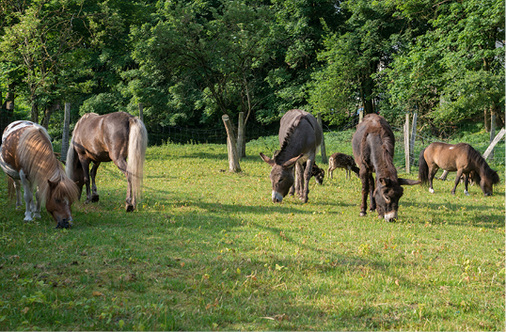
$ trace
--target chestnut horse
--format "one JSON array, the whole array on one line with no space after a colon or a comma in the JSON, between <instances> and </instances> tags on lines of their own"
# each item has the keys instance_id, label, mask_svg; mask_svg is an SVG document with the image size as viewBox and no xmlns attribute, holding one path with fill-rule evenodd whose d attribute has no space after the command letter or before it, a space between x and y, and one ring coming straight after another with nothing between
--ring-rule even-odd
<instances>
[{"instance_id":1,"label":"chestnut horse","mask_svg":"<svg viewBox=\"0 0 506 332\"><path fill-rule=\"evenodd\" d=\"M397 177L397 171L393 163L395 139L392 131L386 120L382 117L376 114L367 114L358 126L352 140L354 158L360 169L359 176L362 182L362 199L360 216L366 216L367 198L369 192L371 202L370 207L370 211L377 210L379 216L388 221L397 219L399 199L403 194L403 189L400 185L410 185L419 184L421 181L410 180ZM372 173L376 172L376 189Z\"/></svg>"},{"instance_id":2,"label":"chestnut horse","mask_svg":"<svg viewBox=\"0 0 506 332\"><path fill-rule=\"evenodd\" d=\"M45 201L46 209L56 222L58 228L69 228L72 224L71 204L78 198L78 189L76 185L66 174L61 163L55 156L48 133L41 125L28 121L15 121L6 127L2 136L2 144L0 148L0 166L7 175L12 179L16 193L16 207L21 207L21 184L23 188L26 207L24 221L30 221L34 218L40 218L40 210L41 202ZM37 189L34 203L33 192L36 187Z\"/></svg>"},{"instance_id":3,"label":"chestnut horse","mask_svg":"<svg viewBox=\"0 0 506 332\"><path fill-rule=\"evenodd\" d=\"M113 162L124 174L128 182L125 210L129 212L134 210L141 193L145 155L147 144L147 130L140 119L124 112L116 112L104 115L93 113L85 114L76 124L67 155L67 173L78 185L81 192L84 184L86 188L86 203L99 201L99 197L95 181L97 170L101 162ZM93 166L90 173L89 166L92 161ZM91 191L90 188L90 177L91 179Z\"/></svg>"},{"instance_id":4,"label":"chestnut horse","mask_svg":"<svg viewBox=\"0 0 506 332\"><path fill-rule=\"evenodd\" d=\"M281 149L275 153L272 159L260 152L260 157L272 167L270 175L272 187L272 202L282 202L283 197L287 195L293 185L300 199L305 203L308 202L309 182L312 172L317 148L320 146L323 134L320 126L319 126L315 117L309 113L302 110L295 109L287 112L280 121L279 138ZM293 167L295 167L296 176L294 185ZM302 166L305 161L307 166Z\"/></svg>"},{"instance_id":5,"label":"chestnut horse","mask_svg":"<svg viewBox=\"0 0 506 332\"><path fill-rule=\"evenodd\" d=\"M469 177L475 182L479 184L485 196L490 196L493 192L493 185L498 183L500 180L497 172L491 169L481 154L468 144L464 143L460 143L455 145L439 142L433 142L428 147L421 151L419 159L419 179L424 184L429 184L429 191L434 194L433 183L433 179L439 168L449 171L456 171L457 173L454 186L451 192L454 195L462 175L464 175L465 195L469 195L468 188Z\"/></svg>"}]
</instances>

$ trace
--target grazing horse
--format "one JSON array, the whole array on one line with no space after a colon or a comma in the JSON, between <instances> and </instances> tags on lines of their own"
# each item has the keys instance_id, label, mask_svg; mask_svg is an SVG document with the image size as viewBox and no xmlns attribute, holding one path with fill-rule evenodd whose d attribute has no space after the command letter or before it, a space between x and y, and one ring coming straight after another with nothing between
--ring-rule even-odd
<instances>
[{"instance_id":1,"label":"grazing horse","mask_svg":"<svg viewBox=\"0 0 506 332\"><path fill-rule=\"evenodd\" d=\"M41 125L28 121L15 121L6 127L2 136L2 144L0 148L0 167L12 180L16 193L16 207L21 207L21 184L23 188L26 207L24 221L31 221L35 218L40 218L40 211L41 201L45 201L46 209L56 222L58 228L69 228L72 224L71 204L78 198L78 189L75 183L68 178L59 160L55 157L48 133ZM37 189L34 203L33 192L36 187Z\"/></svg>"},{"instance_id":2,"label":"grazing horse","mask_svg":"<svg viewBox=\"0 0 506 332\"><path fill-rule=\"evenodd\" d=\"M347 155L342 153L333 153L329 159L329 166L328 170L329 178L333 178L333 171L337 168L344 168L346 171L346 180L351 176L351 170L359 177L359 169L356 164L352 156Z\"/></svg>"},{"instance_id":3,"label":"grazing horse","mask_svg":"<svg viewBox=\"0 0 506 332\"><path fill-rule=\"evenodd\" d=\"M424 184L429 184L429 191L434 194L433 183L433 179L439 168L449 171L457 171L454 187L450 193L455 194L456 189L462 175L464 175L465 195L469 195L468 190L468 184L470 176L474 182L479 184L485 196L490 196L493 192L493 185L498 183L500 180L497 172L491 169L481 154L468 144L464 143L460 143L455 145L438 142L433 142L428 147L421 151L419 159L419 180Z\"/></svg>"},{"instance_id":4,"label":"grazing horse","mask_svg":"<svg viewBox=\"0 0 506 332\"><path fill-rule=\"evenodd\" d=\"M143 169L147 144L147 131L142 121L138 118L123 112L117 112L104 115L92 113L85 114L76 124L67 156L67 173L71 179L77 182L81 192L83 185L86 185L86 203L99 201L99 197L95 181L97 170L101 162L113 162L125 175L128 183L125 210L129 212L134 210L141 193L141 188L143 177ZM90 173L89 166L92 161L93 165ZM90 176L91 178L91 191L90 188Z\"/></svg>"},{"instance_id":5,"label":"grazing horse","mask_svg":"<svg viewBox=\"0 0 506 332\"><path fill-rule=\"evenodd\" d=\"M275 153L272 159L260 152L260 157L272 167L270 175L272 186L272 202L282 202L283 198L287 194L294 183L293 167L295 166L295 184L294 188L301 200L305 203L308 201L309 183L317 149L321 143L323 134L321 129L314 116L307 112L295 109L287 112L280 121L279 138L281 149ZM304 162L306 162L306 166L302 167Z\"/></svg>"},{"instance_id":6,"label":"grazing horse","mask_svg":"<svg viewBox=\"0 0 506 332\"><path fill-rule=\"evenodd\" d=\"M386 120L382 117L376 114L368 114L358 126L352 140L353 152L356 163L360 166L359 174L362 184L362 199L360 216L366 216L367 197L370 193L370 211L377 210L379 216L388 221L393 220L397 218L399 200L403 193L403 189L401 185L410 185L419 184L419 181L397 178L397 171L393 163L395 139L392 131ZM376 172L376 184L373 178L372 172Z\"/></svg>"}]
</instances>

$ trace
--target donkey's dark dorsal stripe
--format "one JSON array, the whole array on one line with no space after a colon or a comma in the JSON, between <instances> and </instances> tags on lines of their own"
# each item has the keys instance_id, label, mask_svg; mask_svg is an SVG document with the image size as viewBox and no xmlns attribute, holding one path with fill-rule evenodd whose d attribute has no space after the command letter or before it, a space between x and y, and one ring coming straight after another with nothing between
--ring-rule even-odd
<instances>
[{"instance_id":1,"label":"donkey's dark dorsal stripe","mask_svg":"<svg viewBox=\"0 0 506 332\"><path fill-rule=\"evenodd\" d=\"M392 130L386 120L382 117L376 114L368 114L358 126L352 140L354 158L357 164L360 169L359 174L362 184L362 199L360 216L366 215L367 200L367 196L370 195L370 211L377 210L379 216L388 221L397 218L399 198L404 194L401 185L411 185L421 183L417 181L398 178L396 169L393 164L393 160L395 140ZM372 172L376 173L376 182L374 180Z\"/></svg>"},{"instance_id":2,"label":"donkey's dark dorsal stripe","mask_svg":"<svg viewBox=\"0 0 506 332\"><path fill-rule=\"evenodd\" d=\"M272 184L272 198L273 202L282 202L283 197L287 195L294 182L293 167L295 166L296 179L294 189L303 202L307 202L308 198L308 186L317 149L321 142L322 138L322 131L314 116L307 112L298 109L288 111L282 118L280 122L279 139L281 149L277 151L272 159L260 153L261 158L272 167L270 176ZM301 166L306 162L306 167Z\"/></svg>"},{"instance_id":3,"label":"donkey's dark dorsal stripe","mask_svg":"<svg viewBox=\"0 0 506 332\"><path fill-rule=\"evenodd\" d=\"M478 151L477 151L470 145L466 143L450 144L439 142L432 143L420 153L419 162L419 180L424 184L429 184L429 191L434 194L433 183L433 179L439 168L449 171L456 171L457 174L454 186L451 193L455 194L456 188L462 175L464 176L465 194L469 195L468 190L469 176L477 183L479 183L482 190L485 196L493 195L493 185L498 183L500 180L497 172L491 169L488 164Z\"/></svg>"},{"instance_id":4,"label":"donkey's dark dorsal stripe","mask_svg":"<svg viewBox=\"0 0 506 332\"><path fill-rule=\"evenodd\" d=\"M147 143L147 131L141 120L124 112L117 112L104 115L92 113L85 114L76 124L67 156L67 172L72 179L77 182L81 190L86 185L87 198L86 202L96 202L99 198L95 182L96 172L101 162L113 161L118 168L122 171L127 179L127 187L126 210L131 212L135 207L140 194L143 175L143 168ZM92 161L93 165L90 173L89 166ZM91 179L91 191L90 188L90 177Z\"/></svg>"}]
</instances>

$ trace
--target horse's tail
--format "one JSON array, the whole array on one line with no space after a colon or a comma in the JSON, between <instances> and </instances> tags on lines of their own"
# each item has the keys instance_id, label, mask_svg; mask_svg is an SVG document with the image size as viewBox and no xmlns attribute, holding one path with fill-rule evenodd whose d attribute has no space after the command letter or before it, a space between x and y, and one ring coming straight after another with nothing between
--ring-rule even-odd
<instances>
[{"instance_id":1,"label":"horse's tail","mask_svg":"<svg viewBox=\"0 0 506 332\"><path fill-rule=\"evenodd\" d=\"M73 180L75 180L75 165L78 160L78 158L76 150L74 149L73 140L71 139L67 152L65 165L66 173L69 178Z\"/></svg>"},{"instance_id":2,"label":"horse's tail","mask_svg":"<svg viewBox=\"0 0 506 332\"><path fill-rule=\"evenodd\" d=\"M130 127L128 151L127 171L132 177L132 194L133 200L132 204L135 208L137 202L140 198L143 179L143 171L148 138L146 129L143 123L139 118L135 117L130 119Z\"/></svg>"},{"instance_id":3,"label":"horse's tail","mask_svg":"<svg viewBox=\"0 0 506 332\"><path fill-rule=\"evenodd\" d=\"M419 161L419 167L418 178L424 186L428 183L429 177L429 168L424 156L425 149L424 149L420 152Z\"/></svg>"},{"instance_id":4,"label":"horse's tail","mask_svg":"<svg viewBox=\"0 0 506 332\"><path fill-rule=\"evenodd\" d=\"M7 176L8 190L8 197L11 201L16 195L16 190L14 184L14 180L9 176Z\"/></svg>"}]
</instances>

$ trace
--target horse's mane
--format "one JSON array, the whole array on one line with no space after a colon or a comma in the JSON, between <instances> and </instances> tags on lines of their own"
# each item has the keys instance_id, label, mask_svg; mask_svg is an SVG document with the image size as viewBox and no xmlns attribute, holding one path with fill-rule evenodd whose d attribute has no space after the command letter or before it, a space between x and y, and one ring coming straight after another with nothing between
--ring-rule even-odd
<instances>
[{"instance_id":1,"label":"horse's mane","mask_svg":"<svg viewBox=\"0 0 506 332\"><path fill-rule=\"evenodd\" d=\"M492 182L492 184L497 184L500 180L498 175L497 172L490 168L490 167L486 161L480 153L472 147L473 146L468 145L469 149L468 153L469 159L473 160L482 171L485 177L489 178ZM478 177L479 176L481 175L477 173Z\"/></svg>"},{"instance_id":2,"label":"horse's mane","mask_svg":"<svg viewBox=\"0 0 506 332\"><path fill-rule=\"evenodd\" d=\"M35 127L29 127L23 133L20 138L18 145L18 152L19 162L22 166L23 170L32 183L38 186L41 195L41 199L45 200L49 192L49 181L59 184L54 189L53 194L55 198L62 199L68 199L70 204L77 199L78 195L77 185L66 176L62 165L55 156L50 140L49 136L45 130Z\"/></svg>"},{"instance_id":3,"label":"horse's mane","mask_svg":"<svg viewBox=\"0 0 506 332\"><path fill-rule=\"evenodd\" d=\"M281 145L281 148L275 152L273 158L276 163L281 162L279 159L282 154L290 143L292 138L292 135L295 130L299 124L302 118L306 117L305 116L304 114L299 114L295 119L292 124L288 129L283 141Z\"/></svg>"}]
</instances>

